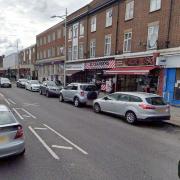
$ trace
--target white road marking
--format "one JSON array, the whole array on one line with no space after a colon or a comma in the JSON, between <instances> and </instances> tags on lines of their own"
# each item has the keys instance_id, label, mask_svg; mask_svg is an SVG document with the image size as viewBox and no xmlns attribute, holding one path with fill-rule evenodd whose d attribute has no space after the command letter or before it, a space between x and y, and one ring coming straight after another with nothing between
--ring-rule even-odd
<instances>
[{"instance_id":1,"label":"white road marking","mask_svg":"<svg viewBox=\"0 0 180 180\"><path fill-rule=\"evenodd\" d=\"M42 128L36 127L33 129L38 130L47 130L47 128Z\"/></svg>"},{"instance_id":2,"label":"white road marking","mask_svg":"<svg viewBox=\"0 0 180 180\"><path fill-rule=\"evenodd\" d=\"M25 114L21 116L24 116L22 117L30 118L32 116L30 116L26 114Z\"/></svg>"},{"instance_id":3,"label":"white road marking","mask_svg":"<svg viewBox=\"0 0 180 180\"><path fill-rule=\"evenodd\" d=\"M29 112L23 108L21 108L22 110L23 111L33 118L34 119L38 119L36 117Z\"/></svg>"},{"instance_id":4,"label":"white road marking","mask_svg":"<svg viewBox=\"0 0 180 180\"><path fill-rule=\"evenodd\" d=\"M13 110L17 115L18 115L21 120L25 119L20 115L20 114L14 107Z\"/></svg>"},{"instance_id":5,"label":"white road marking","mask_svg":"<svg viewBox=\"0 0 180 180\"><path fill-rule=\"evenodd\" d=\"M31 126L28 127L29 129L35 136L42 144L47 151L51 154L54 159L59 160L59 157L57 155L46 143L35 131Z\"/></svg>"},{"instance_id":6,"label":"white road marking","mask_svg":"<svg viewBox=\"0 0 180 180\"><path fill-rule=\"evenodd\" d=\"M4 99L6 103L10 106L11 104L6 98Z\"/></svg>"},{"instance_id":7,"label":"white road marking","mask_svg":"<svg viewBox=\"0 0 180 180\"><path fill-rule=\"evenodd\" d=\"M52 145L53 148L63 149L68 150L72 150L73 148L72 147L60 146L56 145Z\"/></svg>"},{"instance_id":8,"label":"white road marking","mask_svg":"<svg viewBox=\"0 0 180 180\"><path fill-rule=\"evenodd\" d=\"M88 155L88 153L78 146L72 142L62 135L47 125L45 123L44 126L51 130L53 132L60 137L70 144L75 148L81 152L82 153L86 155Z\"/></svg>"},{"instance_id":9,"label":"white road marking","mask_svg":"<svg viewBox=\"0 0 180 180\"><path fill-rule=\"evenodd\" d=\"M1 97L5 97L4 96L1 92L0 95Z\"/></svg>"},{"instance_id":10,"label":"white road marking","mask_svg":"<svg viewBox=\"0 0 180 180\"><path fill-rule=\"evenodd\" d=\"M8 100L9 102L15 105L17 104L13 101L14 100L9 99Z\"/></svg>"},{"instance_id":11,"label":"white road marking","mask_svg":"<svg viewBox=\"0 0 180 180\"><path fill-rule=\"evenodd\" d=\"M24 103L23 106L28 107L29 106L33 106L38 107L39 106L38 103L34 103L32 104L28 103Z\"/></svg>"}]
</instances>

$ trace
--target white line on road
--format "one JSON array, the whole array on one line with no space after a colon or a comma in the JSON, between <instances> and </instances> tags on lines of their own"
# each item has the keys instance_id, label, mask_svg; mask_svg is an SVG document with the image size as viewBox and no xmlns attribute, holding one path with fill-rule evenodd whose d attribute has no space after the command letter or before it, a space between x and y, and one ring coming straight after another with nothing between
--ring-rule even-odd
<instances>
[{"instance_id":1,"label":"white line on road","mask_svg":"<svg viewBox=\"0 0 180 180\"><path fill-rule=\"evenodd\" d=\"M14 107L13 110L17 115L18 115L21 120L25 119L20 115L20 114Z\"/></svg>"},{"instance_id":2,"label":"white line on road","mask_svg":"<svg viewBox=\"0 0 180 180\"><path fill-rule=\"evenodd\" d=\"M23 108L21 108L22 110L34 119L38 119L36 117L29 112Z\"/></svg>"},{"instance_id":3,"label":"white line on road","mask_svg":"<svg viewBox=\"0 0 180 180\"><path fill-rule=\"evenodd\" d=\"M53 132L60 137L73 146L78 150L83 153L83 154L88 155L88 153L78 146L72 142L62 135L47 125L45 123L44 126L51 130Z\"/></svg>"},{"instance_id":4,"label":"white line on road","mask_svg":"<svg viewBox=\"0 0 180 180\"><path fill-rule=\"evenodd\" d=\"M13 101L14 100L9 99L8 100L9 102L15 105L17 104Z\"/></svg>"},{"instance_id":5,"label":"white line on road","mask_svg":"<svg viewBox=\"0 0 180 180\"><path fill-rule=\"evenodd\" d=\"M4 96L1 92L0 95L1 97L5 97Z\"/></svg>"},{"instance_id":6,"label":"white line on road","mask_svg":"<svg viewBox=\"0 0 180 180\"><path fill-rule=\"evenodd\" d=\"M6 98L4 99L6 103L10 106L11 104Z\"/></svg>"},{"instance_id":7,"label":"white line on road","mask_svg":"<svg viewBox=\"0 0 180 180\"><path fill-rule=\"evenodd\" d=\"M60 146L56 145L52 145L53 148L63 149L68 150L72 150L73 148L72 147Z\"/></svg>"},{"instance_id":8,"label":"white line on road","mask_svg":"<svg viewBox=\"0 0 180 180\"><path fill-rule=\"evenodd\" d=\"M54 158L57 160L59 160L59 157L57 155L46 143L35 131L31 126L28 127L29 129L36 137L42 144L45 148L53 157Z\"/></svg>"},{"instance_id":9,"label":"white line on road","mask_svg":"<svg viewBox=\"0 0 180 180\"><path fill-rule=\"evenodd\" d=\"M36 127L33 129L38 130L47 130L47 128L42 128Z\"/></svg>"}]
</instances>

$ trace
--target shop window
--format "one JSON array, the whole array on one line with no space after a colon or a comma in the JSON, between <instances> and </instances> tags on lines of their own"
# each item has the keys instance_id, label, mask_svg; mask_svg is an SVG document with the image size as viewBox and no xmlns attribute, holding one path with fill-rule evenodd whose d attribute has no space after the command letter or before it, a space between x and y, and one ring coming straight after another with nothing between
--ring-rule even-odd
<instances>
[{"instance_id":1,"label":"shop window","mask_svg":"<svg viewBox=\"0 0 180 180\"><path fill-rule=\"evenodd\" d=\"M152 25L149 25L148 30L148 36L147 45L147 49L157 49L157 44L158 36L159 28L159 24L154 23L156 24Z\"/></svg>"},{"instance_id":2,"label":"shop window","mask_svg":"<svg viewBox=\"0 0 180 180\"><path fill-rule=\"evenodd\" d=\"M125 16L125 20L129 20L133 18L134 14L134 0L131 1L126 3L126 9Z\"/></svg>"},{"instance_id":3,"label":"shop window","mask_svg":"<svg viewBox=\"0 0 180 180\"><path fill-rule=\"evenodd\" d=\"M110 9L106 11L106 27L112 26L112 9Z\"/></svg>"},{"instance_id":4,"label":"shop window","mask_svg":"<svg viewBox=\"0 0 180 180\"><path fill-rule=\"evenodd\" d=\"M156 11L160 9L161 9L161 0L150 0L150 12Z\"/></svg>"},{"instance_id":5,"label":"shop window","mask_svg":"<svg viewBox=\"0 0 180 180\"><path fill-rule=\"evenodd\" d=\"M124 53L131 52L131 48L132 38L132 32L125 32L124 37L124 44L123 51Z\"/></svg>"},{"instance_id":6,"label":"shop window","mask_svg":"<svg viewBox=\"0 0 180 180\"><path fill-rule=\"evenodd\" d=\"M105 38L104 52L105 57L106 56L110 56L111 54L111 35L106 35Z\"/></svg>"}]
</instances>

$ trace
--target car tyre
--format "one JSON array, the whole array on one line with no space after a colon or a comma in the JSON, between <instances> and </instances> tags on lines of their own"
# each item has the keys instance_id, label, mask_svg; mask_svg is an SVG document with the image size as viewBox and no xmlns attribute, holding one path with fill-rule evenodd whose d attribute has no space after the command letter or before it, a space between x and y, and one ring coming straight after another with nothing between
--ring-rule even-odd
<instances>
[{"instance_id":1,"label":"car tyre","mask_svg":"<svg viewBox=\"0 0 180 180\"><path fill-rule=\"evenodd\" d=\"M80 107L80 102L78 97L75 97L74 100L74 106L76 107Z\"/></svg>"},{"instance_id":2,"label":"car tyre","mask_svg":"<svg viewBox=\"0 0 180 180\"><path fill-rule=\"evenodd\" d=\"M64 102L64 99L62 94L60 94L59 97L59 102Z\"/></svg>"},{"instance_id":3,"label":"car tyre","mask_svg":"<svg viewBox=\"0 0 180 180\"><path fill-rule=\"evenodd\" d=\"M136 114L132 111L128 111L125 116L127 123L132 124L136 124L137 120Z\"/></svg>"},{"instance_id":4,"label":"car tyre","mask_svg":"<svg viewBox=\"0 0 180 180\"><path fill-rule=\"evenodd\" d=\"M101 108L99 104L97 103L95 103L93 108L94 110L94 112L99 113L101 112Z\"/></svg>"}]
</instances>

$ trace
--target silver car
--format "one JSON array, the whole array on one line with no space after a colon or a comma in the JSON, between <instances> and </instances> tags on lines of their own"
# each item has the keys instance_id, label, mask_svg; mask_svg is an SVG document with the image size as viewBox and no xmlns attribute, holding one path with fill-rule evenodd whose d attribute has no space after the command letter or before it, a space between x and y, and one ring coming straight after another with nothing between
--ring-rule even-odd
<instances>
[{"instance_id":1,"label":"silver car","mask_svg":"<svg viewBox=\"0 0 180 180\"><path fill-rule=\"evenodd\" d=\"M140 92L118 92L114 93L98 99L93 102L93 107L95 112L98 113L102 111L118 115L125 117L127 122L131 124L133 124L137 122L138 121L159 121L170 120L170 107L164 102L163 98L157 95L153 94L146 93Z\"/></svg>"},{"instance_id":2,"label":"silver car","mask_svg":"<svg viewBox=\"0 0 180 180\"><path fill-rule=\"evenodd\" d=\"M38 80L30 80L26 82L25 87L26 90L35 91L37 91L38 92L40 88L40 84Z\"/></svg>"},{"instance_id":3,"label":"silver car","mask_svg":"<svg viewBox=\"0 0 180 180\"><path fill-rule=\"evenodd\" d=\"M98 94L98 92L97 88L94 84L80 83L72 83L67 86L68 87L63 88L60 92L59 101L61 102L65 101L69 101L73 102L75 107L79 107L80 105L85 104L89 101L91 101L97 98Z\"/></svg>"},{"instance_id":4,"label":"silver car","mask_svg":"<svg viewBox=\"0 0 180 180\"><path fill-rule=\"evenodd\" d=\"M4 105L0 105L0 158L6 157L14 155L24 154L25 150L25 145L23 129L19 122L16 119L10 110Z\"/></svg>"}]
</instances>

